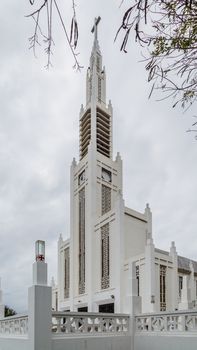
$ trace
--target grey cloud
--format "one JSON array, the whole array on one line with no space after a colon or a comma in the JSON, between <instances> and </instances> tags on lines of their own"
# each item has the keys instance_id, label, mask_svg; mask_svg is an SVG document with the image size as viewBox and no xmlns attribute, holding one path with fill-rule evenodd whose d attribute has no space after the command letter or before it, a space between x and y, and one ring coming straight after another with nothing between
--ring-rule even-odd
<instances>
[{"instance_id":1,"label":"grey cloud","mask_svg":"<svg viewBox=\"0 0 197 350\"><path fill-rule=\"evenodd\" d=\"M1 45L0 68L0 236L0 274L3 279L3 288L5 292L5 302L20 311L27 309L27 289L31 282L31 266L34 259L34 241L39 238L45 239L47 244L47 260L49 264L49 277L56 275L57 263L56 249L57 239L60 232L67 238L69 223L69 174L72 157L78 157L78 116L81 103L85 103L85 84L86 68L79 74L72 70L73 61L64 39L63 35L59 35L56 28L53 61L54 67L48 72L43 68L46 63L46 59L40 50L37 60L28 49L28 37L32 30L31 23L24 18L24 14L28 13L27 1L15 2L8 0L0 2L0 29L4 36ZM189 110L183 117L181 109L171 110L170 101L155 102L158 96L154 94L152 100L147 99L150 87L146 82L147 76L142 63L137 63L141 58L140 52L131 38L129 54L125 55L119 52L120 39L115 45L113 41L123 10L119 10L114 1L89 1L85 3L78 0L78 13L80 28L79 58L85 68L88 64L92 45L92 36L90 32L94 17L100 13L102 20L99 30L99 39L107 74L107 95L112 101L114 109L114 153L120 151L124 164L124 194L126 205L138 210L144 211L146 202L150 202L153 213L154 234L156 245L167 250L171 240L175 240L180 255L186 255L197 260L195 248L197 242L196 233L197 184L196 179L196 144L191 135L185 133L194 110ZM64 17L69 19L69 11Z\"/></svg>"}]
</instances>

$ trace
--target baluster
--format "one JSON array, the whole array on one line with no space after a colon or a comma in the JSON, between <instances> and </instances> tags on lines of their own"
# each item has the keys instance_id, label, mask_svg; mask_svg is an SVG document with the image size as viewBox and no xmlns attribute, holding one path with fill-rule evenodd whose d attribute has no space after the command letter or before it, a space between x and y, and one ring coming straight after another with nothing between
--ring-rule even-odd
<instances>
[{"instance_id":1,"label":"baluster","mask_svg":"<svg viewBox=\"0 0 197 350\"><path fill-rule=\"evenodd\" d=\"M197 316L194 316L194 327L197 332Z\"/></svg>"},{"instance_id":2,"label":"baluster","mask_svg":"<svg viewBox=\"0 0 197 350\"><path fill-rule=\"evenodd\" d=\"M91 317L89 323L89 332L94 332L98 333L99 332L99 328L100 320L98 317Z\"/></svg>"},{"instance_id":3,"label":"baluster","mask_svg":"<svg viewBox=\"0 0 197 350\"><path fill-rule=\"evenodd\" d=\"M56 317L57 331L57 333L61 333L61 318L60 317Z\"/></svg>"},{"instance_id":4,"label":"baluster","mask_svg":"<svg viewBox=\"0 0 197 350\"><path fill-rule=\"evenodd\" d=\"M179 324L179 317L177 316L175 316L175 328L177 332L178 330L179 326L178 328Z\"/></svg>"},{"instance_id":5,"label":"baluster","mask_svg":"<svg viewBox=\"0 0 197 350\"><path fill-rule=\"evenodd\" d=\"M82 319L81 317L81 323L80 330L83 334L84 332L84 328L85 318L86 318L84 315Z\"/></svg>"},{"instance_id":6,"label":"baluster","mask_svg":"<svg viewBox=\"0 0 197 350\"><path fill-rule=\"evenodd\" d=\"M15 334L16 332L15 321L8 321L7 326L8 333L12 333Z\"/></svg>"},{"instance_id":7,"label":"baluster","mask_svg":"<svg viewBox=\"0 0 197 350\"><path fill-rule=\"evenodd\" d=\"M109 321L106 317L104 320L105 320L105 331L108 332L109 330Z\"/></svg>"},{"instance_id":8,"label":"baluster","mask_svg":"<svg viewBox=\"0 0 197 350\"><path fill-rule=\"evenodd\" d=\"M109 319L109 330L110 332L114 332L114 321L116 320L112 319Z\"/></svg>"},{"instance_id":9,"label":"baluster","mask_svg":"<svg viewBox=\"0 0 197 350\"><path fill-rule=\"evenodd\" d=\"M19 319L19 334L23 334L23 319Z\"/></svg>"},{"instance_id":10,"label":"baluster","mask_svg":"<svg viewBox=\"0 0 197 350\"><path fill-rule=\"evenodd\" d=\"M152 331L152 326L153 328L152 321L153 323L153 319L150 315L150 317L144 319L147 320L145 322L147 329L149 332Z\"/></svg>"},{"instance_id":11,"label":"baluster","mask_svg":"<svg viewBox=\"0 0 197 350\"><path fill-rule=\"evenodd\" d=\"M143 331L145 331L145 326L146 328L145 323L145 318L143 317L144 318L140 317L139 319L140 325L140 329Z\"/></svg>"},{"instance_id":12,"label":"baluster","mask_svg":"<svg viewBox=\"0 0 197 350\"><path fill-rule=\"evenodd\" d=\"M15 334L20 334L20 318L19 320L15 320Z\"/></svg>"},{"instance_id":13,"label":"baluster","mask_svg":"<svg viewBox=\"0 0 197 350\"><path fill-rule=\"evenodd\" d=\"M144 331L144 319L140 317L138 319L138 328L136 328L140 331Z\"/></svg>"},{"instance_id":14,"label":"baluster","mask_svg":"<svg viewBox=\"0 0 197 350\"><path fill-rule=\"evenodd\" d=\"M80 332L80 327L81 323L80 325L80 319L78 318L74 318L74 320L75 332L78 333Z\"/></svg>"},{"instance_id":15,"label":"baluster","mask_svg":"<svg viewBox=\"0 0 197 350\"><path fill-rule=\"evenodd\" d=\"M126 326L125 331L128 332L129 330L129 323L130 321L128 317L127 316L126 321L125 328Z\"/></svg>"},{"instance_id":16,"label":"baluster","mask_svg":"<svg viewBox=\"0 0 197 350\"><path fill-rule=\"evenodd\" d=\"M96 317L94 323L95 321L95 326L96 328L95 329L97 333L101 332L101 329L100 318Z\"/></svg>"},{"instance_id":17,"label":"baluster","mask_svg":"<svg viewBox=\"0 0 197 350\"><path fill-rule=\"evenodd\" d=\"M192 316L192 331L195 331L195 316Z\"/></svg>"},{"instance_id":18,"label":"baluster","mask_svg":"<svg viewBox=\"0 0 197 350\"><path fill-rule=\"evenodd\" d=\"M179 321L180 319L179 324L179 330L183 332L187 331L186 330L186 322L185 315L183 314L179 316Z\"/></svg>"},{"instance_id":19,"label":"baluster","mask_svg":"<svg viewBox=\"0 0 197 350\"><path fill-rule=\"evenodd\" d=\"M104 332L104 329L103 318L98 317L98 332Z\"/></svg>"},{"instance_id":20,"label":"baluster","mask_svg":"<svg viewBox=\"0 0 197 350\"><path fill-rule=\"evenodd\" d=\"M114 330L115 333L122 332L123 330L123 318L120 317L115 319Z\"/></svg>"},{"instance_id":21,"label":"baluster","mask_svg":"<svg viewBox=\"0 0 197 350\"><path fill-rule=\"evenodd\" d=\"M164 326L163 330L166 331L168 330L168 316L164 315L166 316L163 316L163 328Z\"/></svg>"},{"instance_id":22,"label":"baluster","mask_svg":"<svg viewBox=\"0 0 197 350\"><path fill-rule=\"evenodd\" d=\"M126 318L121 318L120 328L123 333L126 329L125 327L126 323Z\"/></svg>"},{"instance_id":23,"label":"baluster","mask_svg":"<svg viewBox=\"0 0 197 350\"><path fill-rule=\"evenodd\" d=\"M185 331L183 332L187 331L186 326L186 316L184 313L182 316L181 314L181 319L182 331Z\"/></svg>"}]
</instances>

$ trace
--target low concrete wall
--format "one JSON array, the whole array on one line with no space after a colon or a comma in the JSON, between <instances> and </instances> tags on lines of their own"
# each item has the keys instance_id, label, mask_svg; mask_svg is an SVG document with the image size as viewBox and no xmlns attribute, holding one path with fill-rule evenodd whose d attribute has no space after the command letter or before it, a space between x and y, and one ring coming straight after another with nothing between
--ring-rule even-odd
<instances>
[{"instance_id":1,"label":"low concrete wall","mask_svg":"<svg viewBox=\"0 0 197 350\"><path fill-rule=\"evenodd\" d=\"M0 350L28 350L29 348L29 340L27 339L11 338L12 337L6 338L1 338L0 336Z\"/></svg>"},{"instance_id":2,"label":"low concrete wall","mask_svg":"<svg viewBox=\"0 0 197 350\"><path fill-rule=\"evenodd\" d=\"M76 336L74 337L58 339L57 338L52 340L52 350L131 350L131 337L129 336L112 336L114 337L107 336L95 337L97 336L91 337L78 337Z\"/></svg>"},{"instance_id":3,"label":"low concrete wall","mask_svg":"<svg viewBox=\"0 0 197 350\"><path fill-rule=\"evenodd\" d=\"M162 332L158 332L158 334L154 334L156 333L150 335L146 334L136 334L134 338L134 349L137 350L197 350L197 334L196 336L191 333L189 333L185 335L180 334L178 335L170 333L171 334L167 333L164 335L160 333Z\"/></svg>"},{"instance_id":4,"label":"low concrete wall","mask_svg":"<svg viewBox=\"0 0 197 350\"><path fill-rule=\"evenodd\" d=\"M74 336L76 337L69 337L58 339L52 339L52 350L110 350L133 350L131 347L131 337L129 336L121 337L123 336L117 336L109 337L111 336L104 337L106 336L98 337L80 337ZM28 339L8 338L0 338L0 350L28 350L30 345L30 344ZM44 349L39 349L42 350Z\"/></svg>"}]
</instances>

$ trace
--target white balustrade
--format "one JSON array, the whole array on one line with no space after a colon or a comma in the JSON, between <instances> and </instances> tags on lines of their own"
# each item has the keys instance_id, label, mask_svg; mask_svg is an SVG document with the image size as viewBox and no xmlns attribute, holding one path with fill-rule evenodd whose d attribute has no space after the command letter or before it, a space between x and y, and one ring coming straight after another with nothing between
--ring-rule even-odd
<instances>
[{"instance_id":1,"label":"white balustrade","mask_svg":"<svg viewBox=\"0 0 197 350\"><path fill-rule=\"evenodd\" d=\"M0 337L9 336L24 336L28 335L28 316L26 315L16 315L14 316L5 318L0 320Z\"/></svg>"},{"instance_id":2,"label":"white balustrade","mask_svg":"<svg viewBox=\"0 0 197 350\"><path fill-rule=\"evenodd\" d=\"M195 311L185 311L187 312L180 311L173 312L167 313L169 312L163 312L156 314L146 314L140 315L135 317L136 331L137 332L197 332L197 310Z\"/></svg>"},{"instance_id":3,"label":"white balustrade","mask_svg":"<svg viewBox=\"0 0 197 350\"><path fill-rule=\"evenodd\" d=\"M121 314L112 314L90 313L68 312L52 312L52 331L55 336L59 336L84 335L88 336L99 335L128 335L129 329L129 316Z\"/></svg>"}]
</instances>

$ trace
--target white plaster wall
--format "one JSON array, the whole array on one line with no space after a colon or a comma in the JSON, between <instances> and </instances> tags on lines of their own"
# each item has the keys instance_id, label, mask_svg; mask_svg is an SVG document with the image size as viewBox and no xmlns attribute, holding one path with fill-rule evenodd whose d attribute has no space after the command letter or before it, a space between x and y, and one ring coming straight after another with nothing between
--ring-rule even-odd
<instances>
[{"instance_id":1,"label":"white plaster wall","mask_svg":"<svg viewBox=\"0 0 197 350\"><path fill-rule=\"evenodd\" d=\"M59 255L60 263L60 292L59 299L61 303L64 299L64 251L62 248L60 251L60 257Z\"/></svg>"},{"instance_id":2,"label":"white plaster wall","mask_svg":"<svg viewBox=\"0 0 197 350\"><path fill-rule=\"evenodd\" d=\"M52 309L57 311L59 310L56 310L56 293L58 293L58 288L57 287L53 287L52 290Z\"/></svg>"},{"instance_id":3,"label":"white plaster wall","mask_svg":"<svg viewBox=\"0 0 197 350\"><path fill-rule=\"evenodd\" d=\"M173 335L166 333L166 335L161 335L161 333L157 333L159 334L149 335L137 334L134 338L134 350L196 350L197 348L197 336L193 335Z\"/></svg>"},{"instance_id":4,"label":"white plaster wall","mask_svg":"<svg viewBox=\"0 0 197 350\"><path fill-rule=\"evenodd\" d=\"M197 278L195 278L194 281L194 286L195 296L196 301L197 299Z\"/></svg>"},{"instance_id":5,"label":"white plaster wall","mask_svg":"<svg viewBox=\"0 0 197 350\"><path fill-rule=\"evenodd\" d=\"M107 350L134 350L132 346L131 345L131 337L129 336L116 336L112 337L108 336L109 337L89 337L83 338L73 337L65 339L53 339L52 344L52 350Z\"/></svg>"},{"instance_id":6,"label":"white plaster wall","mask_svg":"<svg viewBox=\"0 0 197 350\"><path fill-rule=\"evenodd\" d=\"M68 239L64 241L63 240L59 240L58 247L58 306L59 310L65 310L65 303L67 303L68 299L65 299L64 296L64 280L65 276L64 267L65 269L64 263L65 249L69 247L70 249L70 239ZM57 291L55 287L55 290L53 287L52 294L52 306L55 310L55 291Z\"/></svg>"},{"instance_id":7,"label":"white plaster wall","mask_svg":"<svg viewBox=\"0 0 197 350\"><path fill-rule=\"evenodd\" d=\"M129 291L129 268L127 264L124 268L123 283L124 296L123 299L122 303L123 313L129 313L130 311L130 305L129 305L127 296Z\"/></svg>"},{"instance_id":8,"label":"white plaster wall","mask_svg":"<svg viewBox=\"0 0 197 350\"><path fill-rule=\"evenodd\" d=\"M155 266L156 279L155 290L156 291L155 295L156 311L157 312L161 311L160 310L160 265L156 263Z\"/></svg>"},{"instance_id":9,"label":"white plaster wall","mask_svg":"<svg viewBox=\"0 0 197 350\"><path fill-rule=\"evenodd\" d=\"M27 339L22 339L11 337L13 338L0 338L0 350L29 350L30 348L30 341Z\"/></svg>"},{"instance_id":10,"label":"white plaster wall","mask_svg":"<svg viewBox=\"0 0 197 350\"><path fill-rule=\"evenodd\" d=\"M116 221L112 221L110 225L110 286L113 287L115 286L116 282L116 274L117 268L116 259L116 255L115 253L117 249L117 244L115 235L116 225Z\"/></svg>"},{"instance_id":11,"label":"white plaster wall","mask_svg":"<svg viewBox=\"0 0 197 350\"><path fill-rule=\"evenodd\" d=\"M71 309L72 311L76 310L76 304L74 307L74 302L75 298L78 298L78 272L79 268L78 259L78 246L79 242L78 237L78 194L79 190L85 186L85 190L87 193L87 179L79 188L78 181L78 177L81 172L85 169L86 176L87 178L88 168L87 162L88 158L87 155L73 168L73 174L71 171L71 185L70 192L71 200L70 198L71 210L70 208L71 214L71 218L70 220L71 224L70 239L71 243L70 256L70 293ZM87 212L87 200L85 203L86 207L85 209ZM62 305L62 308L65 303L65 299ZM67 303L66 304L68 307Z\"/></svg>"},{"instance_id":12,"label":"white plaster wall","mask_svg":"<svg viewBox=\"0 0 197 350\"><path fill-rule=\"evenodd\" d=\"M111 184L107 183L105 184L110 185L111 189L112 196L111 200L112 204L112 210L114 207L117 195L118 190L122 191L122 161L119 155L116 159L117 160L113 160L111 159L106 157L98 152L97 153L97 175L100 182L101 178L101 171L102 167L107 169L107 170L111 171L112 175L112 180ZM101 195L97 198L101 203ZM101 216L101 210L97 215ZM100 189L100 194L101 194L101 190Z\"/></svg>"},{"instance_id":13,"label":"white plaster wall","mask_svg":"<svg viewBox=\"0 0 197 350\"><path fill-rule=\"evenodd\" d=\"M97 196L96 201L97 199L96 204L97 217L100 217L101 215L102 208L101 203L102 194L101 189L101 181L97 179L99 178L97 177L101 178L101 167L99 166L97 166L97 176L96 193L96 198Z\"/></svg>"},{"instance_id":14,"label":"white plaster wall","mask_svg":"<svg viewBox=\"0 0 197 350\"><path fill-rule=\"evenodd\" d=\"M145 275L145 264L144 264L140 266L140 295L142 298L142 313L145 308L145 304L144 306L145 300L146 290Z\"/></svg>"},{"instance_id":15,"label":"white plaster wall","mask_svg":"<svg viewBox=\"0 0 197 350\"><path fill-rule=\"evenodd\" d=\"M144 222L126 214L124 214L124 224L125 254L125 259L129 259L131 257L144 253L145 246L146 240L146 232L147 224Z\"/></svg>"},{"instance_id":16,"label":"white plaster wall","mask_svg":"<svg viewBox=\"0 0 197 350\"><path fill-rule=\"evenodd\" d=\"M79 243L78 234L78 194L77 194L74 199L74 225L73 244L73 296L74 298L77 294L78 296L78 273L79 269L78 258L78 249Z\"/></svg>"},{"instance_id":17,"label":"white plaster wall","mask_svg":"<svg viewBox=\"0 0 197 350\"><path fill-rule=\"evenodd\" d=\"M172 311L173 310L172 305L172 294L171 287L172 273L172 269L168 267L167 266L166 277L166 311L170 311L170 310Z\"/></svg>"},{"instance_id":18,"label":"white plaster wall","mask_svg":"<svg viewBox=\"0 0 197 350\"><path fill-rule=\"evenodd\" d=\"M94 235L94 244L93 242L94 250L94 255L93 253L94 259L94 272L93 279L94 293L100 290L101 288L101 235L100 228L93 233Z\"/></svg>"}]
</instances>

